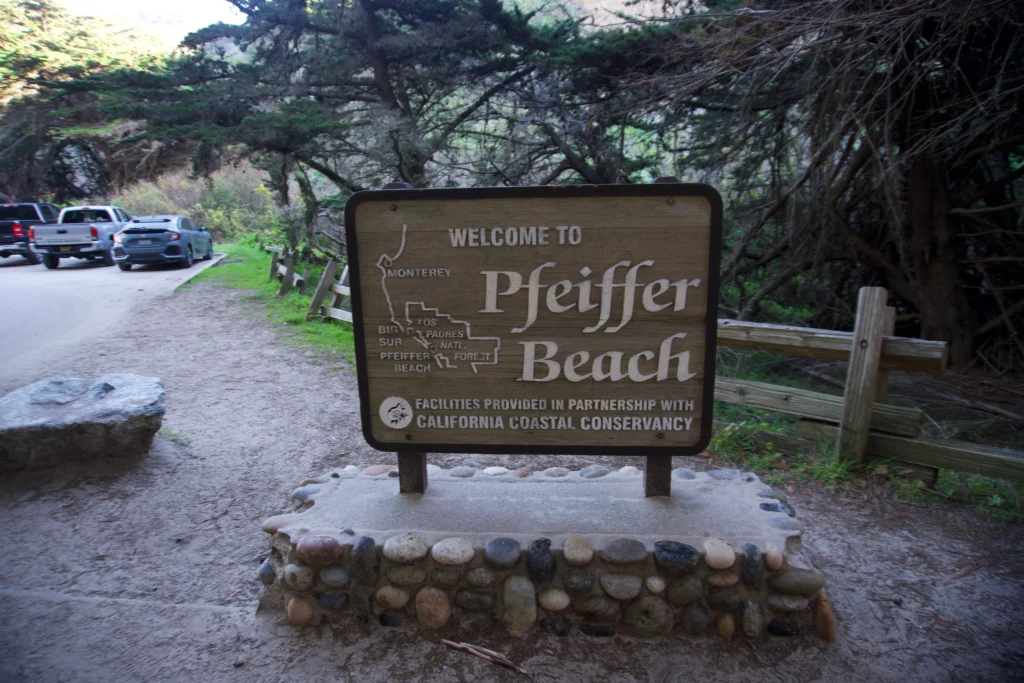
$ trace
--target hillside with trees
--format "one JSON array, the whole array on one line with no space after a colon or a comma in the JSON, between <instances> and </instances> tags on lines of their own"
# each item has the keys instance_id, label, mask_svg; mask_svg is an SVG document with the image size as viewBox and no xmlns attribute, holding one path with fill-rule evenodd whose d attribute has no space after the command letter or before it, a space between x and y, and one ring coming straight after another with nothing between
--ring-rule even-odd
<instances>
[{"instance_id":1,"label":"hillside with trees","mask_svg":"<svg viewBox=\"0 0 1024 683\"><path fill-rule=\"evenodd\" d=\"M0 200L47 196L61 202L112 195L175 173L210 179L241 164L258 168L288 241L336 246L339 211L350 194L400 180L418 187L650 182L659 175L715 184L727 202L722 305L727 316L849 330L858 288L885 285L896 298L899 334L949 341L953 364L1019 372L1024 359L1024 5L1008 0L901 2L776 0L617 5L618 18L593 3L519 3L495 0L230 0L247 18L242 25L215 24L188 36L172 55L148 51L152 41L70 15L46 0L0 4Z\"/></svg>"}]
</instances>

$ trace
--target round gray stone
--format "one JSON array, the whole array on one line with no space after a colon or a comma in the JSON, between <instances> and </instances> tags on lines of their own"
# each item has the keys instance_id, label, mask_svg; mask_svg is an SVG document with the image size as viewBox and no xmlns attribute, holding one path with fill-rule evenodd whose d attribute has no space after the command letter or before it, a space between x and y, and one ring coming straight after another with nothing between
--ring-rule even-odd
<instances>
[{"instance_id":1,"label":"round gray stone","mask_svg":"<svg viewBox=\"0 0 1024 683\"><path fill-rule=\"evenodd\" d=\"M510 569L514 567L518 564L521 553L521 548L519 542L514 539L506 537L500 537L489 540L486 544L484 551L484 559L487 564L497 569Z\"/></svg>"},{"instance_id":2,"label":"round gray stone","mask_svg":"<svg viewBox=\"0 0 1024 683\"><path fill-rule=\"evenodd\" d=\"M812 595L824 586L825 578L821 573L811 569L789 568L770 575L768 582L771 587L780 592L801 595Z\"/></svg>"},{"instance_id":3,"label":"round gray stone","mask_svg":"<svg viewBox=\"0 0 1024 683\"><path fill-rule=\"evenodd\" d=\"M495 574L490 570L484 567L479 567L468 572L465 579L468 585L478 588L482 588L492 586L495 580Z\"/></svg>"},{"instance_id":4,"label":"round gray stone","mask_svg":"<svg viewBox=\"0 0 1024 683\"><path fill-rule=\"evenodd\" d=\"M739 470L735 469L719 469L706 472L711 478L723 480L732 479L739 475Z\"/></svg>"},{"instance_id":5,"label":"round gray stone","mask_svg":"<svg viewBox=\"0 0 1024 683\"><path fill-rule=\"evenodd\" d=\"M496 599L494 594L489 591L481 591L462 589L457 592L455 598L456 604L465 609L473 611L485 611L490 609L494 606Z\"/></svg>"},{"instance_id":6,"label":"round gray stone","mask_svg":"<svg viewBox=\"0 0 1024 683\"><path fill-rule=\"evenodd\" d=\"M629 629L636 635L644 637L652 637L669 633L674 625L674 616L672 608L663 599L653 596L645 596L629 604L624 614L624 620Z\"/></svg>"},{"instance_id":7,"label":"round gray stone","mask_svg":"<svg viewBox=\"0 0 1024 683\"><path fill-rule=\"evenodd\" d=\"M622 574L605 574L600 577L600 583L602 587L609 596L617 600L631 600L638 596L643 586L643 580L641 577Z\"/></svg>"},{"instance_id":8,"label":"round gray stone","mask_svg":"<svg viewBox=\"0 0 1024 683\"><path fill-rule=\"evenodd\" d=\"M742 625L744 633L747 637L756 638L760 636L764 629L764 618L763 611L759 602L753 599L748 599L744 601L742 615Z\"/></svg>"},{"instance_id":9,"label":"round gray stone","mask_svg":"<svg viewBox=\"0 0 1024 683\"><path fill-rule=\"evenodd\" d=\"M567 468L561 467L550 467L541 473L549 477L563 477L567 476L571 472Z\"/></svg>"},{"instance_id":10,"label":"round gray stone","mask_svg":"<svg viewBox=\"0 0 1024 683\"><path fill-rule=\"evenodd\" d=\"M284 570L284 578L287 585L294 590L301 591L305 591L312 587L315 577L314 570L310 567L304 565L292 564L287 564Z\"/></svg>"},{"instance_id":11,"label":"round gray stone","mask_svg":"<svg viewBox=\"0 0 1024 683\"><path fill-rule=\"evenodd\" d=\"M693 480L697 478L696 472L688 468L679 468L673 471L673 477L684 480Z\"/></svg>"},{"instance_id":12,"label":"round gray stone","mask_svg":"<svg viewBox=\"0 0 1024 683\"><path fill-rule=\"evenodd\" d=\"M639 563L644 561L647 556L647 551L645 545L640 540L629 538L620 538L612 541L600 551L601 558L612 564L622 565Z\"/></svg>"},{"instance_id":13,"label":"round gray stone","mask_svg":"<svg viewBox=\"0 0 1024 683\"><path fill-rule=\"evenodd\" d=\"M688 605L683 609L681 617L681 624L686 633L690 635L700 635L705 633L711 621L708 610L701 603L694 603Z\"/></svg>"},{"instance_id":14,"label":"round gray stone","mask_svg":"<svg viewBox=\"0 0 1024 683\"><path fill-rule=\"evenodd\" d=\"M767 522L770 525L781 530L796 531L802 531L804 527L804 523L800 520L790 517L785 514L776 514L768 517Z\"/></svg>"},{"instance_id":15,"label":"round gray stone","mask_svg":"<svg viewBox=\"0 0 1024 683\"><path fill-rule=\"evenodd\" d=\"M449 471L449 475L452 477L461 478L472 478L476 472L475 468L467 466L457 466Z\"/></svg>"},{"instance_id":16,"label":"round gray stone","mask_svg":"<svg viewBox=\"0 0 1024 683\"><path fill-rule=\"evenodd\" d=\"M536 592L533 584L526 576L514 575L506 579L503 588L503 603L504 607L503 622L509 632L518 634L527 633L537 618Z\"/></svg>"},{"instance_id":17,"label":"round gray stone","mask_svg":"<svg viewBox=\"0 0 1024 683\"><path fill-rule=\"evenodd\" d=\"M602 477L613 471L612 468L599 465L591 465L580 470L580 477L587 479L593 479Z\"/></svg>"},{"instance_id":18,"label":"round gray stone","mask_svg":"<svg viewBox=\"0 0 1024 683\"><path fill-rule=\"evenodd\" d=\"M590 592L594 583L594 575L585 571L574 571L566 571L562 576L562 584L566 591L571 594L580 594Z\"/></svg>"},{"instance_id":19,"label":"round gray stone","mask_svg":"<svg viewBox=\"0 0 1024 683\"><path fill-rule=\"evenodd\" d=\"M349 572L343 567L339 565L331 565L320 570L320 578L323 583L329 587L334 588L340 588L346 586L350 580Z\"/></svg>"},{"instance_id":20,"label":"round gray stone","mask_svg":"<svg viewBox=\"0 0 1024 683\"><path fill-rule=\"evenodd\" d=\"M461 582L463 574L463 568L458 566L440 566L434 568L431 574L432 582L438 586L447 587L455 586Z\"/></svg>"},{"instance_id":21,"label":"round gray stone","mask_svg":"<svg viewBox=\"0 0 1024 683\"><path fill-rule=\"evenodd\" d=\"M388 569L386 574L389 581L400 586L416 586L422 584L426 581L426 570L418 566L395 566Z\"/></svg>"}]
</instances>

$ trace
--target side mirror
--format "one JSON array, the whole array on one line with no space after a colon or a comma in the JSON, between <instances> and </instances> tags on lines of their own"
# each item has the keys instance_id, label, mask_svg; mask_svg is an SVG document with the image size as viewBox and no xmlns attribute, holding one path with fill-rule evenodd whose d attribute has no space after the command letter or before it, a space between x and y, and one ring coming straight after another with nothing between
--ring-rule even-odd
<instances>
[{"instance_id":1,"label":"side mirror","mask_svg":"<svg viewBox=\"0 0 1024 683\"><path fill-rule=\"evenodd\" d=\"M207 230L208 229L204 226L199 227L200 231L206 232Z\"/></svg>"}]
</instances>

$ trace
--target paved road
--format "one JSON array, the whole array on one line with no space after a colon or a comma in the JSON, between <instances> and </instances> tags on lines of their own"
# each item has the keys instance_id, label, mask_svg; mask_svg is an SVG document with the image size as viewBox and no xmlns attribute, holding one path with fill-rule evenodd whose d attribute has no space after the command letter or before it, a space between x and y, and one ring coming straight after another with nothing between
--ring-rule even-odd
<instances>
[{"instance_id":1,"label":"paved road","mask_svg":"<svg viewBox=\"0 0 1024 683\"><path fill-rule=\"evenodd\" d=\"M56 360L63 349L72 344L88 344L91 336L120 319L128 310L138 305L152 305L153 315L159 315L160 305L156 299L170 294L182 283L216 261L199 262L189 269L181 269L174 266L144 266L125 273L114 267L106 267L97 262L73 260L62 261L59 270L51 271L40 265L29 265L20 255L0 259L0 379L25 376L44 377L49 364ZM114 352L118 349L98 349L96 353ZM91 369L82 367L81 372L87 377Z\"/></svg>"}]
</instances>

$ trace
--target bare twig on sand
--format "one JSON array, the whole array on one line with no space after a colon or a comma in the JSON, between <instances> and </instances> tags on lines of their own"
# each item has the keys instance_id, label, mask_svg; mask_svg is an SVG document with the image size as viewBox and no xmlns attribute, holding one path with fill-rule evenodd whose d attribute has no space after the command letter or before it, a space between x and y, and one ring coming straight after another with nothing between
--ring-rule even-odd
<instances>
[{"instance_id":1,"label":"bare twig on sand","mask_svg":"<svg viewBox=\"0 0 1024 683\"><path fill-rule=\"evenodd\" d=\"M533 683L534 681L531 675L526 671L509 660L504 655L482 647L465 642L457 643L453 641L442 639L441 642L451 648L465 651L473 655L490 662L511 669L524 676Z\"/></svg>"}]
</instances>

